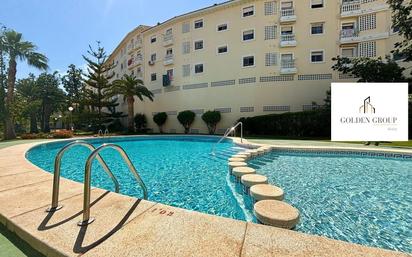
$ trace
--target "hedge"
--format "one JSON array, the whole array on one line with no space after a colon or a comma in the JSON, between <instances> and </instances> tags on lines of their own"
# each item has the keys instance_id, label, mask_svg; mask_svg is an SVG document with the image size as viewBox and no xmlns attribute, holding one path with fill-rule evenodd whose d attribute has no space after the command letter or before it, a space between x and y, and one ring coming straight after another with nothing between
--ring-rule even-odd
<instances>
[{"instance_id":1,"label":"hedge","mask_svg":"<svg viewBox=\"0 0 412 257\"><path fill-rule=\"evenodd\" d=\"M331 134L331 121L330 112L326 110L321 109L319 110L278 114L274 114L259 116L244 118L239 119L244 123L244 128L246 133L252 135L282 136L293 137L325 137L330 138Z\"/></svg>"}]
</instances>

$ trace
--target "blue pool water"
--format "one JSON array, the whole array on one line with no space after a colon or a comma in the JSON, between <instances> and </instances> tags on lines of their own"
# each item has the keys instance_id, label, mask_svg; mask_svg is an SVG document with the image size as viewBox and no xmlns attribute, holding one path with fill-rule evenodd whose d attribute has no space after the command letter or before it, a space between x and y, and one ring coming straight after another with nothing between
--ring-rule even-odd
<instances>
[{"instance_id":1,"label":"blue pool water","mask_svg":"<svg viewBox=\"0 0 412 257\"><path fill-rule=\"evenodd\" d=\"M96 147L104 143L115 143L124 148L140 174L148 189L148 199L154 201L178 207L246 221L248 213L239 206L236 194L231 189L230 185L227 181L227 158L240 150L230 140L220 143L215 150L223 155L219 157L215 157L210 154L213 145L220 138L216 137L164 137L136 137L101 139L94 139L90 141ZM117 152L111 149L105 149L101 155L117 178L120 185L120 193L136 197L142 197L142 191ZM83 183L84 166L90 150L79 145L66 152L62 160L61 176ZM57 153L67 142L62 143L53 143L41 145L30 150L26 157L33 163L47 171L53 172L54 159ZM97 161L94 161L92 172L92 186L114 191L113 183Z\"/></svg>"},{"instance_id":2,"label":"blue pool water","mask_svg":"<svg viewBox=\"0 0 412 257\"><path fill-rule=\"evenodd\" d=\"M407 252L412 252L412 208L412 161L397 159L348 156L349 155L316 155L305 153L274 152L249 161L249 165L257 169L258 173L268 176L270 183L283 188L285 192L285 201L300 209L301 219L295 230L360 244ZM138 137L95 139L89 141L97 147L104 143L114 143L123 147L140 173L148 188L150 200L178 207L241 220L254 221L250 205L250 198L242 197L240 188L228 177L227 158L241 149L228 140L218 145L215 157L210 154L212 147L219 138L206 136L198 137L164 136L162 137ZM142 197L142 192L118 154L112 148L102 152L103 157L119 181L122 194L138 197ZM85 160L91 151L81 147L75 147L65 154L62 164L62 176L79 182L83 181ZM27 154L27 158L36 165L52 173L55 155L67 142L41 145L30 150ZM92 172L92 186L114 191L113 184L96 160Z\"/></svg>"},{"instance_id":3,"label":"blue pool water","mask_svg":"<svg viewBox=\"0 0 412 257\"><path fill-rule=\"evenodd\" d=\"M412 252L412 160L336 155L316 155L308 153L297 153L273 152L249 162L250 166L256 168L258 173L267 176L271 184L281 187L285 192L285 201L299 209L301 218L296 230L312 234L321 235L340 240L399 251Z\"/></svg>"}]
</instances>

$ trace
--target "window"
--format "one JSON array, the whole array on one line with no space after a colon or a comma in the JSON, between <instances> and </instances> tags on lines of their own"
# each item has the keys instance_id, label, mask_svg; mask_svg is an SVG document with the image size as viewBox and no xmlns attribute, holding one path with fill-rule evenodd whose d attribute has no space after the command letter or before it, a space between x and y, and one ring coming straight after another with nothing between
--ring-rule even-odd
<instances>
[{"instance_id":1,"label":"window","mask_svg":"<svg viewBox=\"0 0 412 257\"><path fill-rule=\"evenodd\" d=\"M282 27L281 28L281 35L292 35L293 33L293 27L291 26L284 26Z\"/></svg>"},{"instance_id":2,"label":"window","mask_svg":"<svg viewBox=\"0 0 412 257\"><path fill-rule=\"evenodd\" d=\"M153 62L157 61L156 60L156 53L152 54L151 55L150 61L151 60Z\"/></svg>"},{"instance_id":3,"label":"window","mask_svg":"<svg viewBox=\"0 0 412 257\"><path fill-rule=\"evenodd\" d=\"M228 49L227 44L226 46L222 46L218 47L217 51L219 55L220 54L223 54L228 52Z\"/></svg>"},{"instance_id":4,"label":"window","mask_svg":"<svg viewBox=\"0 0 412 257\"><path fill-rule=\"evenodd\" d=\"M252 29L253 30L248 30L243 32L243 41L247 41L255 39L254 38L254 30Z\"/></svg>"},{"instance_id":5,"label":"window","mask_svg":"<svg viewBox=\"0 0 412 257\"><path fill-rule=\"evenodd\" d=\"M271 1L269 2L265 2L264 5L264 12L265 16L267 16L276 14L276 3L275 1Z\"/></svg>"},{"instance_id":6,"label":"window","mask_svg":"<svg viewBox=\"0 0 412 257\"><path fill-rule=\"evenodd\" d=\"M284 10L289 9L293 9L293 1L287 1L285 2L281 2L281 9Z\"/></svg>"},{"instance_id":7,"label":"window","mask_svg":"<svg viewBox=\"0 0 412 257\"><path fill-rule=\"evenodd\" d=\"M194 44L194 48L195 50L199 50L203 49L204 45L203 47L203 40L198 40L200 41L195 41Z\"/></svg>"},{"instance_id":8,"label":"window","mask_svg":"<svg viewBox=\"0 0 412 257\"><path fill-rule=\"evenodd\" d=\"M201 20L196 20L194 23L194 28L196 29L203 28L204 24L203 23L203 19L199 19Z\"/></svg>"},{"instance_id":9,"label":"window","mask_svg":"<svg viewBox=\"0 0 412 257\"><path fill-rule=\"evenodd\" d=\"M312 63L316 63L323 62L324 60L324 52L322 51L312 51L311 54L311 61Z\"/></svg>"},{"instance_id":10,"label":"window","mask_svg":"<svg viewBox=\"0 0 412 257\"><path fill-rule=\"evenodd\" d=\"M173 50L174 49L170 48L166 50L166 55L172 55L173 54Z\"/></svg>"},{"instance_id":11,"label":"window","mask_svg":"<svg viewBox=\"0 0 412 257\"><path fill-rule=\"evenodd\" d=\"M266 53L265 58L265 66L276 66L277 64L277 54L275 53Z\"/></svg>"},{"instance_id":12,"label":"window","mask_svg":"<svg viewBox=\"0 0 412 257\"><path fill-rule=\"evenodd\" d=\"M173 33L172 28L170 28L166 30L165 35L172 35Z\"/></svg>"},{"instance_id":13,"label":"window","mask_svg":"<svg viewBox=\"0 0 412 257\"><path fill-rule=\"evenodd\" d=\"M323 34L324 32L324 23L313 23L315 24L311 24L311 33L312 35L316 35Z\"/></svg>"},{"instance_id":14,"label":"window","mask_svg":"<svg viewBox=\"0 0 412 257\"><path fill-rule=\"evenodd\" d=\"M374 29L376 29L376 13L372 13L374 14L369 14L360 16L359 19L359 30L362 31Z\"/></svg>"},{"instance_id":15,"label":"window","mask_svg":"<svg viewBox=\"0 0 412 257\"><path fill-rule=\"evenodd\" d=\"M190 75L190 64L186 64L188 65L183 65L182 68L182 76L185 77L191 76Z\"/></svg>"},{"instance_id":16,"label":"window","mask_svg":"<svg viewBox=\"0 0 412 257\"><path fill-rule=\"evenodd\" d=\"M182 33L186 33L190 32L190 23L188 22L186 22L182 24Z\"/></svg>"},{"instance_id":17,"label":"window","mask_svg":"<svg viewBox=\"0 0 412 257\"><path fill-rule=\"evenodd\" d=\"M182 45L182 53L185 54L189 54L190 52L190 42L183 42Z\"/></svg>"},{"instance_id":18,"label":"window","mask_svg":"<svg viewBox=\"0 0 412 257\"><path fill-rule=\"evenodd\" d=\"M342 47L341 52L342 57L353 58L351 57L356 57L356 48L343 48Z\"/></svg>"},{"instance_id":19,"label":"window","mask_svg":"<svg viewBox=\"0 0 412 257\"><path fill-rule=\"evenodd\" d=\"M360 57L376 57L376 41L368 41L366 42L361 42L359 45L359 53Z\"/></svg>"},{"instance_id":20,"label":"window","mask_svg":"<svg viewBox=\"0 0 412 257\"><path fill-rule=\"evenodd\" d=\"M157 79L157 74L156 73L152 73L151 76L151 81L156 81Z\"/></svg>"},{"instance_id":21,"label":"window","mask_svg":"<svg viewBox=\"0 0 412 257\"><path fill-rule=\"evenodd\" d=\"M324 0L311 0L311 7L312 9L323 8L324 6Z\"/></svg>"},{"instance_id":22,"label":"window","mask_svg":"<svg viewBox=\"0 0 412 257\"><path fill-rule=\"evenodd\" d=\"M218 32L225 31L228 29L228 25L226 24L221 24L217 26L217 30Z\"/></svg>"},{"instance_id":23,"label":"window","mask_svg":"<svg viewBox=\"0 0 412 257\"><path fill-rule=\"evenodd\" d=\"M269 26L265 26L265 40L269 40L276 39L277 30L277 26L275 25L271 25Z\"/></svg>"},{"instance_id":24,"label":"window","mask_svg":"<svg viewBox=\"0 0 412 257\"><path fill-rule=\"evenodd\" d=\"M156 36L152 36L150 41L151 43L155 43L157 39Z\"/></svg>"},{"instance_id":25,"label":"window","mask_svg":"<svg viewBox=\"0 0 412 257\"><path fill-rule=\"evenodd\" d=\"M243 57L243 67L253 67L255 65L254 56L245 56L247 57Z\"/></svg>"},{"instance_id":26,"label":"window","mask_svg":"<svg viewBox=\"0 0 412 257\"><path fill-rule=\"evenodd\" d=\"M166 73L169 79L169 81L173 81L174 75L174 70L172 69L168 69Z\"/></svg>"},{"instance_id":27,"label":"window","mask_svg":"<svg viewBox=\"0 0 412 257\"><path fill-rule=\"evenodd\" d=\"M203 73L204 69L203 64L196 64L195 67L195 74Z\"/></svg>"},{"instance_id":28,"label":"window","mask_svg":"<svg viewBox=\"0 0 412 257\"><path fill-rule=\"evenodd\" d=\"M254 14L254 6L251 6L243 8L243 17L253 16Z\"/></svg>"}]
</instances>

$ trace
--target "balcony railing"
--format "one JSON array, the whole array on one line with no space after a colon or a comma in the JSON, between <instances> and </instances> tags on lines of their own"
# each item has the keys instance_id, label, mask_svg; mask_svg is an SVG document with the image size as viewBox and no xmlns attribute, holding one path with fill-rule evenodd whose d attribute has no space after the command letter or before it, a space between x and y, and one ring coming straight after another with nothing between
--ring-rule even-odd
<instances>
[{"instance_id":1,"label":"balcony railing","mask_svg":"<svg viewBox=\"0 0 412 257\"><path fill-rule=\"evenodd\" d=\"M291 60L281 60L281 69L292 69L296 68L295 65L295 60L293 59Z\"/></svg>"},{"instance_id":2,"label":"balcony railing","mask_svg":"<svg viewBox=\"0 0 412 257\"><path fill-rule=\"evenodd\" d=\"M163 45L166 46L173 44L173 34L166 34L165 36L164 34L163 41Z\"/></svg>"},{"instance_id":3,"label":"balcony railing","mask_svg":"<svg viewBox=\"0 0 412 257\"><path fill-rule=\"evenodd\" d=\"M284 34L282 35L281 36L281 40L282 42L286 42L295 41L296 40L295 35L296 34Z\"/></svg>"},{"instance_id":4,"label":"balcony railing","mask_svg":"<svg viewBox=\"0 0 412 257\"><path fill-rule=\"evenodd\" d=\"M350 38L358 37L359 33L358 30L354 29L343 29L345 30L341 30L340 37L341 39L345 39Z\"/></svg>"},{"instance_id":5,"label":"balcony railing","mask_svg":"<svg viewBox=\"0 0 412 257\"><path fill-rule=\"evenodd\" d=\"M164 59L164 65L168 65L173 63L174 61L174 55L172 54L167 54Z\"/></svg>"},{"instance_id":6,"label":"balcony railing","mask_svg":"<svg viewBox=\"0 0 412 257\"><path fill-rule=\"evenodd\" d=\"M281 17L283 17L294 16L295 14L295 12L293 8L289 8L287 9L282 9L281 12Z\"/></svg>"},{"instance_id":7,"label":"balcony railing","mask_svg":"<svg viewBox=\"0 0 412 257\"><path fill-rule=\"evenodd\" d=\"M342 3L341 12L342 13L357 11L361 9L361 5L360 1L356 0L352 1L345 1Z\"/></svg>"}]
</instances>

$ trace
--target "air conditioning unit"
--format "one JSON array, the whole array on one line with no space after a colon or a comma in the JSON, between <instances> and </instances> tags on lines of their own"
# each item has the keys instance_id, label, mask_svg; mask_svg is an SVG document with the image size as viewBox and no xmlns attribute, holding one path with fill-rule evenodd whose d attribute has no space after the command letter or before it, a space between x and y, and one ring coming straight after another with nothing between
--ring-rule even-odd
<instances>
[{"instance_id":1,"label":"air conditioning unit","mask_svg":"<svg viewBox=\"0 0 412 257\"><path fill-rule=\"evenodd\" d=\"M153 61L149 61L148 64L150 65L154 65L156 63Z\"/></svg>"}]
</instances>

